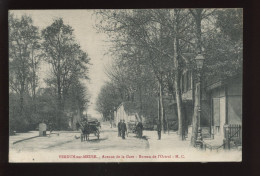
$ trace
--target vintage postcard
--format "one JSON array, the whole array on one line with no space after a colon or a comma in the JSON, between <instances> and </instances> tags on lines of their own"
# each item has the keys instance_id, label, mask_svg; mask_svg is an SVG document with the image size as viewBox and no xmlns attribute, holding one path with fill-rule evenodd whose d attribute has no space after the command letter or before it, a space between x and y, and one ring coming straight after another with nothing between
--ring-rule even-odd
<instances>
[{"instance_id":1,"label":"vintage postcard","mask_svg":"<svg viewBox=\"0 0 260 176\"><path fill-rule=\"evenodd\" d=\"M178 9L171 9L110 9L82 10L9 10L8 19L9 41L9 163L29 162L193 162L242 162L242 107L243 43L243 9L236 8Z\"/></svg>"}]
</instances>

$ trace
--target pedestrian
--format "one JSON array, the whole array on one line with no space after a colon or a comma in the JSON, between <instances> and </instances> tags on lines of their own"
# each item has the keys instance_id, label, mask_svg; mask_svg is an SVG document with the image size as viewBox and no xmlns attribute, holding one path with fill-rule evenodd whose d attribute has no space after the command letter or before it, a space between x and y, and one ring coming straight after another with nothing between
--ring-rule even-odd
<instances>
[{"instance_id":1,"label":"pedestrian","mask_svg":"<svg viewBox=\"0 0 260 176\"><path fill-rule=\"evenodd\" d=\"M127 128L125 122L125 121L124 119L121 125L121 131L122 139L125 139L125 133L127 132Z\"/></svg>"},{"instance_id":2,"label":"pedestrian","mask_svg":"<svg viewBox=\"0 0 260 176\"><path fill-rule=\"evenodd\" d=\"M118 124L118 137L121 137L121 132L122 120L120 120Z\"/></svg>"},{"instance_id":3,"label":"pedestrian","mask_svg":"<svg viewBox=\"0 0 260 176\"><path fill-rule=\"evenodd\" d=\"M157 126L157 130L158 136L158 140L161 140L161 124L159 120L158 119Z\"/></svg>"},{"instance_id":4,"label":"pedestrian","mask_svg":"<svg viewBox=\"0 0 260 176\"><path fill-rule=\"evenodd\" d=\"M142 122L138 122L137 127L137 131L139 139L140 138L142 138L143 128Z\"/></svg>"},{"instance_id":5,"label":"pedestrian","mask_svg":"<svg viewBox=\"0 0 260 176\"><path fill-rule=\"evenodd\" d=\"M80 123L78 121L76 124L76 130L78 131L80 128Z\"/></svg>"},{"instance_id":6,"label":"pedestrian","mask_svg":"<svg viewBox=\"0 0 260 176\"><path fill-rule=\"evenodd\" d=\"M50 130L49 136L50 136L53 130L53 123L51 121L49 124L49 132Z\"/></svg>"},{"instance_id":7,"label":"pedestrian","mask_svg":"<svg viewBox=\"0 0 260 176\"><path fill-rule=\"evenodd\" d=\"M98 121L97 125L101 130L101 123L99 122Z\"/></svg>"}]
</instances>

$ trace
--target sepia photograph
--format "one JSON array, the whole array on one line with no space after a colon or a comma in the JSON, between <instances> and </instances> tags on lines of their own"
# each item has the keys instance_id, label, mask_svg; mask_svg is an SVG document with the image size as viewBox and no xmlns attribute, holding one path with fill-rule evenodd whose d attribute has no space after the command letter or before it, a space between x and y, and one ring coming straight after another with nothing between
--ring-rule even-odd
<instances>
[{"instance_id":1,"label":"sepia photograph","mask_svg":"<svg viewBox=\"0 0 260 176\"><path fill-rule=\"evenodd\" d=\"M163 9L123 9L49 10L8 10L9 74L9 163L51 163L78 162L83 163L110 162L242 162L242 114L243 70L243 8L168 8Z\"/></svg>"}]
</instances>

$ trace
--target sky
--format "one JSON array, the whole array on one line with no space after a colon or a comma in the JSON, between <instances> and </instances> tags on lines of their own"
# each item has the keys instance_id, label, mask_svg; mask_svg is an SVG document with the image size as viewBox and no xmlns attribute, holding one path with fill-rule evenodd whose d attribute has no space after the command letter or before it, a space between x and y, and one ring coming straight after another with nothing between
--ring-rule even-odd
<instances>
[{"instance_id":1,"label":"sky","mask_svg":"<svg viewBox=\"0 0 260 176\"><path fill-rule=\"evenodd\" d=\"M22 15L30 15L33 21L34 25L40 28L41 30L48 26L52 24L54 20L61 17L64 21L64 23L70 25L74 30L74 34L77 41L81 46L83 51L87 52L91 60L91 64L90 68L89 73L90 80L83 80L84 84L88 87L89 92L91 96L90 102L90 106L88 108L87 114L89 114L93 117L99 118L102 116L97 112L95 110L95 105L96 99L102 86L108 79L104 72L104 66L113 61L109 56L104 54L108 48L105 42L107 39L106 34L98 33L94 27L95 25L95 17L93 14L94 10L11 10L11 13L18 17ZM45 64L42 64L40 70L40 77L44 78L48 76L48 70L51 68ZM43 78L40 82L40 85L44 86Z\"/></svg>"}]
</instances>

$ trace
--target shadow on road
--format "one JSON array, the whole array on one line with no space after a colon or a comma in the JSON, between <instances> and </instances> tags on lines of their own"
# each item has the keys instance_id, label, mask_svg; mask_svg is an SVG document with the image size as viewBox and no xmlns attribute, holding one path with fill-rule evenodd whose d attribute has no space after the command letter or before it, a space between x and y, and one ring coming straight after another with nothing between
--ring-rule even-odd
<instances>
[{"instance_id":1,"label":"shadow on road","mask_svg":"<svg viewBox=\"0 0 260 176\"><path fill-rule=\"evenodd\" d=\"M99 142L107 140L109 138L103 138L97 139L98 138L94 139L90 139L87 141L83 141L86 142L95 143L99 143Z\"/></svg>"},{"instance_id":2,"label":"shadow on road","mask_svg":"<svg viewBox=\"0 0 260 176\"><path fill-rule=\"evenodd\" d=\"M148 137L146 136L142 136L143 141L144 140L148 140Z\"/></svg>"},{"instance_id":3,"label":"shadow on road","mask_svg":"<svg viewBox=\"0 0 260 176\"><path fill-rule=\"evenodd\" d=\"M143 136L140 138L137 136L133 136L138 139L148 140L149 138L147 136Z\"/></svg>"}]
</instances>

